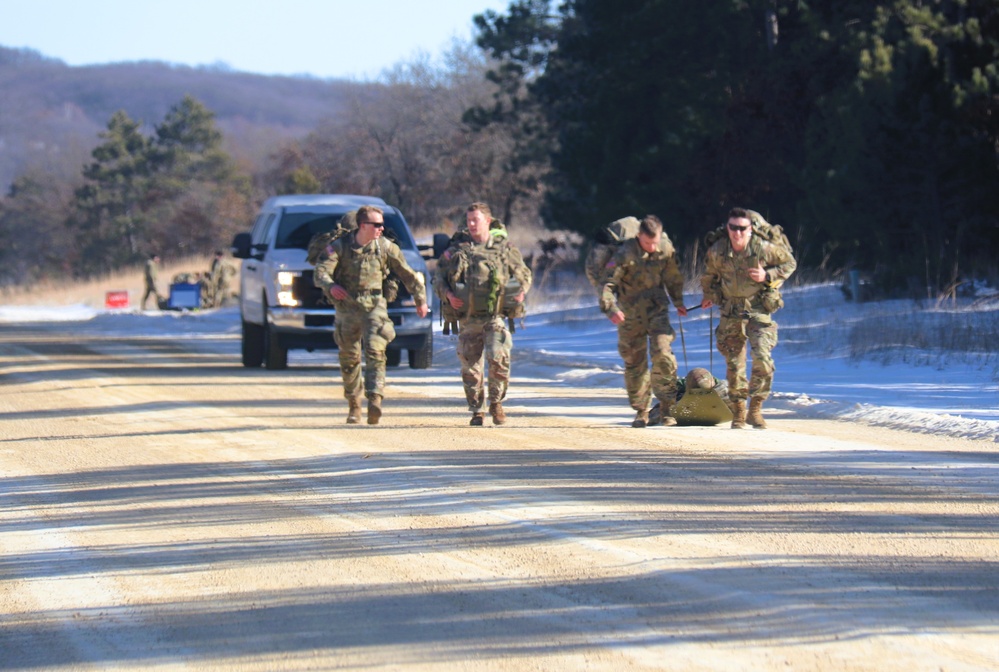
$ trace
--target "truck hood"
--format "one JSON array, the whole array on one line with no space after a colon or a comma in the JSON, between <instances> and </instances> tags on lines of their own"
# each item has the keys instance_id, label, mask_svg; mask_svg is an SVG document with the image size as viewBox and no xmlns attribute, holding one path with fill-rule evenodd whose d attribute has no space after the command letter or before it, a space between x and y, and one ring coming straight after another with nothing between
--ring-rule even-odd
<instances>
[{"instance_id":1,"label":"truck hood","mask_svg":"<svg viewBox=\"0 0 999 672\"><path fill-rule=\"evenodd\" d=\"M268 252L268 259L274 270L293 271L311 271L314 267L306 261L307 251L298 249L281 249ZM403 255L409 265L414 271L428 273L425 261L418 251L402 249Z\"/></svg>"},{"instance_id":2,"label":"truck hood","mask_svg":"<svg viewBox=\"0 0 999 672\"><path fill-rule=\"evenodd\" d=\"M269 250L267 253L267 265L276 271L295 271L312 270L313 267L307 262L306 258L307 254L306 250L294 249L282 249L280 250ZM252 263L260 263L258 260L252 259L243 260L243 264Z\"/></svg>"}]
</instances>

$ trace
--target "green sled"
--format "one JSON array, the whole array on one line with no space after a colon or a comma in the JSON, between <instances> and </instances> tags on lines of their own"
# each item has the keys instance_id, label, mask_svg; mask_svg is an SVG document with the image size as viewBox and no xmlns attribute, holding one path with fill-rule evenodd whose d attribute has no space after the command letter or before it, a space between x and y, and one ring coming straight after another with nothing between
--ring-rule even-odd
<instances>
[{"instance_id":1,"label":"green sled","mask_svg":"<svg viewBox=\"0 0 999 672\"><path fill-rule=\"evenodd\" d=\"M673 415L679 426L710 426L730 422L733 418L731 410L715 389L692 389L684 392L674 406ZM659 425L661 421L660 403L656 400L650 412L650 425Z\"/></svg>"}]
</instances>

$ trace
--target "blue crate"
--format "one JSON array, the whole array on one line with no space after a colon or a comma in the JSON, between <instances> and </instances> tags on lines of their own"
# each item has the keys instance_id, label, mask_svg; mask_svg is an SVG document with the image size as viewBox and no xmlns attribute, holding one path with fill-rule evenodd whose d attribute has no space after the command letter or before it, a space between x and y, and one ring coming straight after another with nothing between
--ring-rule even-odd
<instances>
[{"instance_id":1,"label":"blue crate","mask_svg":"<svg viewBox=\"0 0 999 672\"><path fill-rule=\"evenodd\" d=\"M170 293L168 303L169 309L197 309L201 307L201 285L192 283L175 283L170 286Z\"/></svg>"}]
</instances>

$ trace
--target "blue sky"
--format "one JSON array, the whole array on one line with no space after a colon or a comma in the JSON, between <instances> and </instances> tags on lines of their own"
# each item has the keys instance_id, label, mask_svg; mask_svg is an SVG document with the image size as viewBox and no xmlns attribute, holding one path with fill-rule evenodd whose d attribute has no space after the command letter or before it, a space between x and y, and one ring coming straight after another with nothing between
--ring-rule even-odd
<instances>
[{"instance_id":1,"label":"blue sky","mask_svg":"<svg viewBox=\"0 0 999 672\"><path fill-rule=\"evenodd\" d=\"M235 70L265 74L307 74L323 78L375 79L384 69L413 58L421 51L436 57L449 47L453 39L469 40L472 35L472 16L487 9L505 12L510 0L188 0L0 0L0 45L10 48L29 48L73 66L127 61L152 60L191 66L225 64Z\"/></svg>"}]
</instances>

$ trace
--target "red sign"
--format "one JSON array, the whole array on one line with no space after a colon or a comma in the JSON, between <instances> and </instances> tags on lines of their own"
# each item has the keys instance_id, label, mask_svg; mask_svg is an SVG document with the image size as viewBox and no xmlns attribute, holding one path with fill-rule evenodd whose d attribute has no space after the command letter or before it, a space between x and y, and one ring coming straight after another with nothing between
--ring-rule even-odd
<instances>
[{"instance_id":1,"label":"red sign","mask_svg":"<svg viewBox=\"0 0 999 672\"><path fill-rule=\"evenodd\" d=\"M129 298L127 290L106 291L105 306L106 309L117 309L128 308L129 304Z\"/></svg>"}]
</instances>

